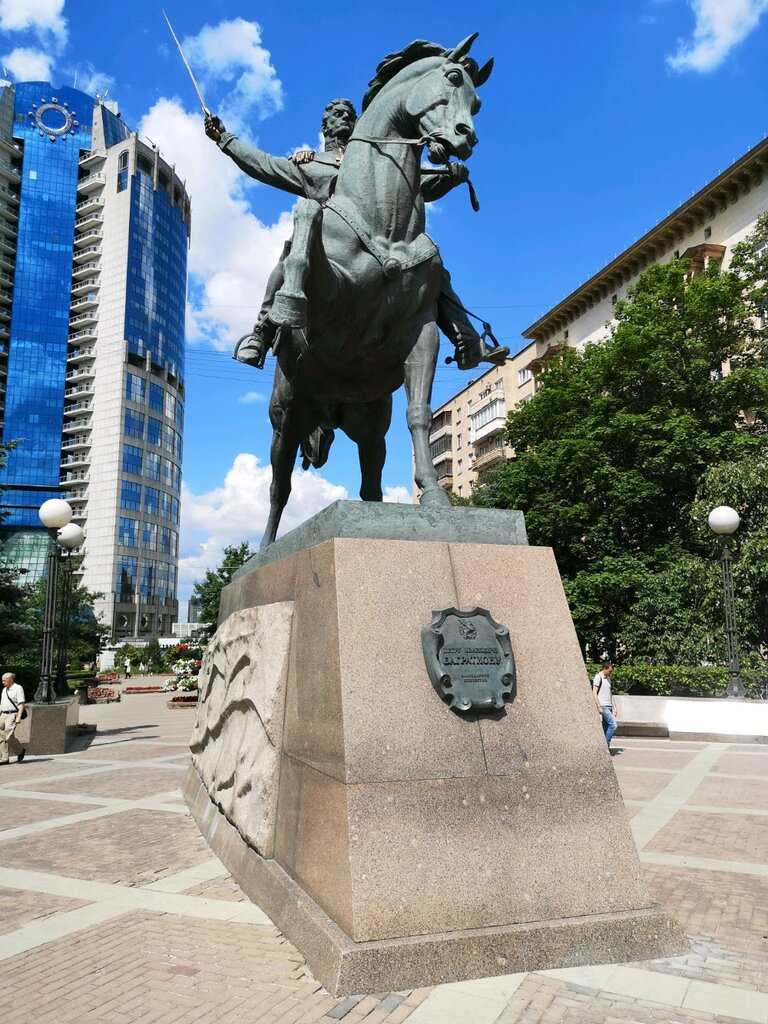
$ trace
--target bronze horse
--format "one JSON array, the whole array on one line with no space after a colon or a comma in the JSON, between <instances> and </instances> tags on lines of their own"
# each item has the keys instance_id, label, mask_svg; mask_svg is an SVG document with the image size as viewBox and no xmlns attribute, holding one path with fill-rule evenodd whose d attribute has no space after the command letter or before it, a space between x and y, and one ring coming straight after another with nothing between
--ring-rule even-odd
<instances>
[{"instance_id":1,"label":"bronze horse","mask_svg":"<svg viewBox=\"0 0 768 1024\"><path fill-rule=\"evenodd\" d=\"M449 505L449 497L439 484L429 451L430 399L439 346L436 313L442 267L438 249L425 233L425 205L420 192L420 165L424 145L432 162L444 163L451 157L468 160L477 141L473 119L481 106L475 90L489 78L492 60L481 69L468 53L476 35L451 50L420 40L382 61L364 99L362 114L349 141L332 198L323 206L311 199L297 200L291 249L284 265L284 284L275 299L271 317L282 326L275 349L277 363L270 405L272 427L270 513L261 547L272 544L291 489L291 475L300 446L316 466L324 463L333 429L341 429L358 445L362 500L381 501L386 432L391 421L392 393L404 383L407 397L407 422L413 439L415 474L422 504Z\"/></svg>"}]
</instances>

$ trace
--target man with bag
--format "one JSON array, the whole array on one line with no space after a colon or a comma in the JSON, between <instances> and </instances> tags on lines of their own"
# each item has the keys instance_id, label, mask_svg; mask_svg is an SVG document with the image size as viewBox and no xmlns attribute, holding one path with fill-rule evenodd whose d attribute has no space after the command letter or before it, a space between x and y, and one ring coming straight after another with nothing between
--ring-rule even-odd
<instances>
[{"instance_id":1,"label":"man with bag","mask_svg":"<svg viewBox=\"0 0 768 1024\"><path fill-rule=\"evenodd\" d=\"M20 764L24 759L26 750L14 736L16 727L26 715L25 708L25 695L22 687L15 682L15 677L13 673L5 673L2 677L2 688L0 692L0 765L8 765L11 748L17 755L17 760Z\"/></svg>"},{"instance_id":2,"label":"man with bag","mask_svg":"<svg viewBox=\"0 0 768 1024\"><path fill-rule=\"evenodd\" d=\"M601 716L603 729L606 741L610 749L611 740L617 726L617 722L613 712L613 708L611 684L611 678L613 667L610 661L604 661L600 670L593 679L593 695L598 712Z\"/></svg>"}]
</instances>

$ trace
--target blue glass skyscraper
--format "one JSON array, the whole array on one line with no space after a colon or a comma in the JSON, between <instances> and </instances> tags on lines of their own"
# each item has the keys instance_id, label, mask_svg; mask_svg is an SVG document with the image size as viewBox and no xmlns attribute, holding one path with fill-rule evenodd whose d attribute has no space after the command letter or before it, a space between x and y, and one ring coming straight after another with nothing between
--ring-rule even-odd
<instances>
[{"instance_id":1,"label":"blue glass skyscraper","mask_svg":"<svg viewBox=\"0 0 768 1024\"><path fill-rule=\"evenodd\" d=\"M0 477L3 506L11 511L2 528L3 559L39 575L49 541L38 520L38 506L49 497L66 496L86 534L82 583L103 595L96 608L116 636L168 633L176 614L176 580L184 395L184 317L190 205L182 182L159 153L127 128L113 107L80 91L34 82L2 86L0 98L0 387L3 442L17 442Z\"/></svg>"}]
</instances>

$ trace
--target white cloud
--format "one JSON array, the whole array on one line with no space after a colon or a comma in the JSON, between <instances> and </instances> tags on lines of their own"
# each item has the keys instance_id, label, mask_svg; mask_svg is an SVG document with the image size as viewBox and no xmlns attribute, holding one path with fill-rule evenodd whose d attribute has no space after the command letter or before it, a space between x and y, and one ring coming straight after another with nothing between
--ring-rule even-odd
<instances>
[{"instance_id":1,"label":"white cloud","mask_svg":"<svg viewBox=\"0 0 768 1024\"><path fill-rule=\"evenodd\" d=\"M251 211L246 192L255 195L251 180L203 134L202 115L186 113L178 100L163 98L154 105L141 121L140 133L153 139L166 159L175 164L192 198L192 225L189 267L191 282L187 322L187 337L190 342L206 341L220 350L230 349L236 340L251 329L259 310L269 274L281 255L284 242L292 234L291 213L285 211L273 225L265 225Z\"/></svg>"},{"instance_id":2,"label":"white cloud","mask_svg":"<svg viewBox=\"0 0 768 1024\"><path fill-rule=\"evenodd\" d=\"M103 96L108 90L113 90L116 84L115 78L107 73L99 71L91 64L87 64L77 69L77 87L82 91L90 95L99 94Z\"/></svg>"},{"instance_id":3,"label":"white cloud","mask_svg":"<svg viewBox=\"0 0 768 1024\"><path fill-rule=\"evenodd\" d=\"M235 18L212 26L206 25L197 36L184 38L183 47L195 72L200 74L204 95L208 86L223 82L227 84L227 97L220 107L223 119L241 126L253 113L261 120L281 109L283 104L282 85L271 62L271 55L261 44L261 28L257 23Z\"/></svg>"},{"instance_id":4,"label":"white cloud","mask_svg":"<svg viewBox=\"0 0 768 1024\"><path fill-rule=\"evenodd\" d=\"M238 402L242 404L263 403L267 401L267 397L264 393L256 391L249 391L238 399Z\"/></svg>"},{"instance_id":5,"label":"white cloud","mask_svg":"<svg viewBox=\"0 0 768 1024\"><path fill-rule=\"evenodd\" d=\"M12 73L13 77L18 81L49 81L51 77L52 61L50 56L45 52L31 48L17 47L11 52L0 57L0 64Z\"/></svg>"},{"instance_id":6,"label":"white cloud","mask_svg":"<svg viewBox=\"0 0 768 1024\"><path fill-rule=\"evenodd\" d=\"M762 14L768 9L768 0L688 0L697 20L691 41L680 40L676 54L667 58L668 65L675 70L705 72L713 70L723 62L733 48L745 39L757 26Z\"/></svg>"},{"instance_id":7,"label":"white cloud","mask_svg":"<svg viewBox=\"0 0 768 1024\"><path fill-rule=\"evenodd\" d=\"M207 569L215 567L220 561L225 546L247 540L254 546L261 540L268 515L271 468L262 464L254 454L241 453L235 457L222 486L201 495L195 495L184 485L182 493L181 552L179 562L180 599L186 600L195 581L201 578ZM297 526L332 502L349 497L346 488L330 483L314 471L304 472L295 470L292 477L292 492L281 521L281 534Z\"/></svg>"},{"instance_id":8,"label":"white cloud","mask_svg":"<svg viewBox=\"0 0 768 1024\"><path fill-rule=\"evenodd\" d=\"M59 51L66 45L68 34L67 20L63 18L64 0L0 0L0 31L11 32L32 31L43 41L53 45Z\"/></svg>"},{"instance_id":9,"label":"white cloud","mask_svg":"<svg viewBox=\"0 0 768 1024\"><path fill-rule=\"evenodd\" d=\"M401 485L393 487L385 487L383 501L387 503L398 503L413 504L412 491L407 487Z\"/></svg>"}]
</instances>

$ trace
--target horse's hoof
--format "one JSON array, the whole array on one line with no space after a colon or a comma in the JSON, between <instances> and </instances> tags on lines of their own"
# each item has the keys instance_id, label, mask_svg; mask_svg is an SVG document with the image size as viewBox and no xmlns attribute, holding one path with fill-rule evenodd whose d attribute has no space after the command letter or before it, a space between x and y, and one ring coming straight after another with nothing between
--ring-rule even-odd
<instances>
[{"instance_id":1,"label":"horse's hoof","mask_svg":"<svg viewBox=\"0 0 768 1024\"><path fill-rule=\"evenodd\" d=\"M307 323L307 301L306 296L278 291L274 299L268 318L276 325L297 328L305 327Z\"/></svg>"},{"instance_id":2,"label":"horse's hoof","mask_svg":"<svg viewBox=\"0 0 768 1024\"><path fill-rule=\"evenodd\" d=\"M423 505L447 506L450 507L451 503L447 492L440 486L429 488L422 492L419 498L419 503Z\"/></svg>"}]
</instances>

